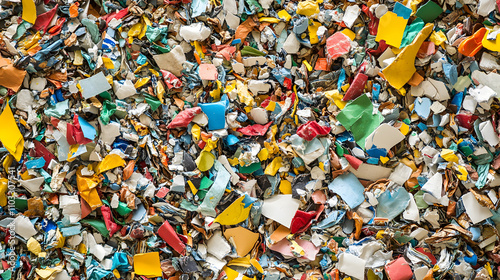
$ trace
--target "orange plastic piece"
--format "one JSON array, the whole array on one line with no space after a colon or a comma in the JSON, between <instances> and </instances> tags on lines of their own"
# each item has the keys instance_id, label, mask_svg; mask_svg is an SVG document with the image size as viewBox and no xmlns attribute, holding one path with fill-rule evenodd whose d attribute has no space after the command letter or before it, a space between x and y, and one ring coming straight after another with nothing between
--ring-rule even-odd
<instances>
[{"instance_id":1,"label":"orange plastic piece","mask_svg":"<svg viewBox=\"0 0 500 280\"><path fill-rule=\"evenodd\" d=\"M201 60L199 56L196 52L193 52L193 53L198 64L201 64Z\"/></svg>"},{"instance_id":2,"label":"orange plastic piece","mask_svg":"<svg viewBox=\"0 0 500 280\"><path fill-rule=\"evenodd\" d=\"M425 79L417 72L415 72L412 77L408 82L409 85L413 86L417 86Z\"/></svg>"},{"instance_id":3,"label":"orange plastic piece","mask_svg":"<svg viewBox=\"0 0 500 280\"><path fill-rule=\"evenodd\" d=\"M45 212L43 203L42 199L38 197L36 197L28 199L28 210L24 212L24 215L30 217L43 217Z\"/></svg>"},{"instance_id":4,"label":"orange plastic piece","mask_svg":"<svg viewBox=\"0 0 500 280\"><path fill-rule=\"evenodd\" d=\"M328 71L328 62L326 58L318 58L315 65L315 70L321 70Z\"/></svg>"},{"instance_id":5,"label":"orange plastic piece","mask_svg":"<svg viewBox=\"0 0 500 280\"><path fill-rule=\"evenodd\" d=\"M459 46L458 49L459 52L464 55L470 57L474 56L482 47L482 41L485 35L486 35L487 30L486 28L482 28L477 31L471 36L462 41Z\"/></svg>"},{"instance_id":6,"label":"orange plastic piece","mask_svg":"<svg viewBox=\"0 0 500 280\"><path fill-rule=\"evenodd\" d=\"M211 133L207 133L201 132L201 137L204 142L208 142L206 141L212 137L212 134Z\"/></svg>"},{"instance_id":7,"label":"orange plastic piece","mask_svg":"<svg viewBox=\"0 0 500 280\"><path fill-rule=\"evenodd\" d=\"M78 10L79 6L79 3L77 2L73 4L72 4L69 9L70 17L72 18L76 18L79 14Z\"/></svg>"},{"instance_id":8,"label":"orange plastic piece","mask_svg":"<svg viewBox=\"0 0 500 280\"><path fill-rule=\"evenodd\" d=\"M136 161L135 160L130 160L124 169L123 172L123 180L128 180L131 176L133 174Z\"/></svg>"},{"instance_id":9,"label":"orange plastic piece","mask_svg":"<svg viewBox=\"0 0 500 280\"><path fill-rule=\"evenodd\" d=\"M51 194L49 194L48 200L51 204L56 205L60 204L59 203L59 196L57 194L53 193Z\"/></svg>"}]
</instances>

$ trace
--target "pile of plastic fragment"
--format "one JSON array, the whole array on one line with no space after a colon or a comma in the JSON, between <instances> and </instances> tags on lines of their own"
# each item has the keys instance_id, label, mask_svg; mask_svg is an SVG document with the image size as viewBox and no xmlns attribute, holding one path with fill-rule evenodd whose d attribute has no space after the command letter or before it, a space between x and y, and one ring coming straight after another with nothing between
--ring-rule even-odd
<instances>
[{"instance_id":1,"label":"pile of plastic fragment","mask_svg":"<svg viewBox=\"0 0 500 280\"><path fill-rule=\"evenodd\" d=\"M498 279L500 274L499 205L500 167L500 81L498 53L500 49L500 2L492 0L452 0L360 1L218 0L110 1L0 0L0 242L0 278L56 280L141 279L299 280L374 279L408 280L453 279Z\"/></svg>"}]
</instances>

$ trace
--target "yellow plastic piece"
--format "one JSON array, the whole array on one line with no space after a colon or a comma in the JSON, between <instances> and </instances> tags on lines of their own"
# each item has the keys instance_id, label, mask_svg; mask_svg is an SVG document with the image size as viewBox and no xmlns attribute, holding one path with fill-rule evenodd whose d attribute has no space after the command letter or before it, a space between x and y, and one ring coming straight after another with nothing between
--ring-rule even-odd
<instances>
[{"instance_id":1,"label":"yellow plastic piece","mask_svg":"<svg viewBox=\"0 0 500 280\"><path fill-rule=\"evenodd\" d=\"M124 160L117 154L109 154L97 165L96 172L98 174L100 174L106 171L117 167L121 167L125 166L125 160Z\"/></svg>"},{"instance_id":2,"label":"yellow plastic piece","mask_svg":"<svg viewBox=\"0 0 500 280\"><path fill-rule=\"evenodd\" d=\"M41 278L45 280L51 279L55 279L56 275L60 272L62 271L64 266L62 262L60 264L54 267L49 267L42 269L36 268L35 271L37 275Z\"/></svg>"},{"instance_id":3,"label":"yellow plastic piece","mask_svg":"<svg viewBox=\"0 0 500 280\"><path fill-rule=\"evenodd\" d=\"M74 57L73 64L76 65L83 65L83 59L84 61L82 54L81 55L81 50L76 50L74 54L75 55Z\"/></svg>"},{"instance_id":4,"label":"yellow plastic piece","mask_svg":"<svg viewBox=\"0 0 500 280\"><path fill-rule=\"evenodd\" d=\"M275 24L280 22L280 20L276 18L272 17L261 17L260 19L259 17L259 22L267 22Z\"/></svg>"},{"instance_id":5,"label":"yellow plastic piece","mask_svg":"<svg viewBox=\"0 0 500 280\"><path fill-rule=\"evenodd\" d=\"M228 158L228 162L229 162L231 166L235 166L240 163L239 162L238 158Z\"/></svg>"},{"instance_id":6,"label":"yellow plastic piece","mask_svg":"<svg viewBox=\"0 0 500 280\"><path fill-rule=\"evenodd\" d=\"M380 18L377 35L375 40L378 42L381 40L385 40L388 45L398 48L400 47L408 20L398 16L396 13L389 11Z\"/></svg>"},{"instance_id":7,"label":"yellow plastic piece","mask_svg":"<svg viewBox=\"0 0 500 280\"><path fill-rule=\"evenodd\" d=\"M135 254L134 257L133 264L134 268L134 272L139 275L143 275L149 278L161 277L163 273L161 267L159 252L152 252L148 253L140 254Z\"/></svg>"},{"instance_id":8,"label":"yellow plastic piece","mask_svg":"<svg viewBox=\"0 0 500 280\"><path fill-rule=\"evenodd\" d=\"M350 86L349 82L348 84L346 84L341 87L342 91L346 92Z\"/></svg>"},{"instance_id":9,"label":"yellow plastic piece","mask_svg":"<svg viewBox=\"0 0 500 280\"><path fill-rule=\"evenodd\" d=\"M302 1L298 3L296 13L299 15L311 16L320 12L319 6L317 2L309 0L305 0L307 1Z\"/></svg>"},{"instance_id":10,"label":"yellow plastic piece","mask_svg":"<svg viewBox=\"0 0 500 280\"><path fill-rule=\"evenodd\" d=\"M443 149L441 152L440 156L444 159L449 162L453 162L458 163L458 158L452 150L448 149Z\"/></svg>"},{"instance_id":11,"label":"yellow plastic piece","mask_svg":"<svg viewBox=\"0 0 500 280\"><path fill-rule=\"evenodd\" d=\"M240 275L240 273L235 270L232 269L225 265L223 269L226 274L227 278L225 279L230 280L240 279L243 280L254 280L256 279L255 275L253 278L250 278L244 275Z\"/></svg>"},{"instance_id":12,"label":"yellow plastic piece","mask_svg":"<svg viewBox=\"0 0 500 280\"><path fill-rule=\"evenodd\" d=\"M213 154L207 151L203 150L195 161L197 165L199 170L203 172L206 171L207 171L214 165L215 157Z\"/></svg>"},{"instance_id":13,"label":"yellow plastic piece","mask_svg":"<svg viewBox=\"0 0 500 280\"><path fill-rule=\"evenodd\" d=\"M283 9L284 10L282 10L277 13L278 17L288 22L292 17L291 16L287 11Z\"/></svg>"},{"instance_id":14,"label":"yellow plastic piece","mask_svg":"<svg viewBox=\"0 0 500 280\"><path fill-rule=\"evenodd\" d=\"M412 10L411 16L412 14L413 16L416 12L417 10L417 6L424 0L410 0L410 2L409 6ZM409 2L405 0L404 2L403 0L403 4L408 7L407 2Z\"/></svg>"},{"instance_id":15,"label":"yellow plastic piece","mask_svg":"<svg viewBox=\"0 0 500 280\"><path fill-rule=\"evenodd\" d=\"M58 228L56 232L57 246L56 244L55 248L63 248L65 244L66 237L63 236L59 229ZM86 254L86 253L87 252L83 253Z\"/></svg>"},{"instance_id":16,"label":"yellow plastic piece","mask_svg":"<svg viewBox=\"0 0 500 280\"><path fill-rule=\"evenodd\" d=\"M276 106L276 102L272 101L270 101L268 105L265 109L272 112L273 111L274 111Z\"/></svg>"},{"instance_id":17,"label":"yellow plastic piece","mask_svg":"<svg viewBox=\"0 0 500 280\"><path fill-rule=\"evenodd\" d=\"M213 90L210 92L210 96L214 98L215 102L216 101L220 100L220 97L222 85L221 81L217 80L216 81L217 88Z\"/></svg>"},{"instance_id":18,"label":"yellow plastic piece","mask_svg":"<svg viewBox=\"0 0 500 280\"><path fill-rule=\"evenodd\" d=\"M251 259L250 262L260 273L264 273L263 269L260 264L256 259Z\"/></svg>"},{"instance_id":19,"label":"yellow plastic piece","mask_svg":"<svg viewBox=\"0 0 500 280\"><path fill-rule=\"evenodd\" d=\"M340 32L347 36L348 36L353 42L356 36L354 32L347 28L344 29Z\"/></svg>"},{"instance_id":20,"label":"yellow plastic piece","mask_svg":"<svg viewBox=\"0 0 500 280\"><path fill-rule=\"evenodd\" d=\"M412 43L403 49L403 50L391 64L382 70L383 75L390 85L397 89L402 88L411 78L416 71L414 64L415 57L420 47L427 37L431 34L434 24L428 23L419 33Z\"/></svg>"},{"instance_id":21,"label":"yellow plastic piece","mask_svg":"<svg viewBox=\"0 0 500 280\"><path fill-rule=\"evenodd\" d=\"M390 160L388 159L390 158L381 156L380 159L380 160L382 163L383 164L384 164Z\"/></svg>"},{"instance_id":22,"label":"yellow plastic piece","mask_svg":"<svg viewBox=\"0 0 500 280\"><path fill-rule=\"evenodd\" d=\"M24 148L24 139L16 123L14 116L10 107L8 103L0 116L0 123L2 124L2 128L0 130L0 140L2 144L7 150L16 160L16 161L20 161Z\"/></svg>"},{"instance_id":23,"label":"yellow plastic piece","mask_svg":"<svg viewBox=\"0 0 500 280\"><path fill-rule=\"evenodd\" d=\"M157 97L160 101L162 104L166 105L164 98L165 90L163 83L157 83L156 86L156 93Z\"/></svg>"},{"instance_id":24,"label":"yellow plastic piece","mask_svg":"<svg viewBox=\"0 0 500 280\"><path fill-rule=\"evenodd\" d=\"M139 22L140 23L137 23L130 28L127 34L129 38L130 37L138 37L141 33L142 32L143 24Z\"/></svg>"},{"instance_id":25,"label":"yellow plastic piece","mask_svg":"<svg viewBox=\"0 0 500 280\"><path fill-rule=\"evenodd\" d=\"M149 77L144 77L138 80L137 81L134 85L135 88L139 88L143 86L149 82L151 78Z\"/></svg>"},{"instance_id":26,"label":"yellow plastic piece","mask_svg":"<svg viewBox=\"0 0 500 280\"><path fill-rule=\"evenodd\" d=\"M199 141L201 138L201 129L198 124L194 124L191 129L191 133L196 141Z\"/></svg>"},{"instance_id":27,"label":"yellow plastic piece","mask_svg":"<svg viewBox=\"0 0 500 280\"><path fill-rule=\"evenodd\" d=\"M108 75L105 77L108 83L112 86L113 84L113 77L114 76Z\"/></svg>"},{"instance_id":28,"label":"yellow plastic piece","mask_svg":"<svg viewBox=\"0 0 500 280\"><path fill-rule=\"evenodd\" d=\"M213 141L210 137L208 140L207 138L206 144L204 148L204 151L210 152L211 151L217 147L217 145L218 139L214 140Z\"/></svg>"},{"instance_id":29,"label":"yellow plastic piece","mask_svg":"<svg viewBox=\"0 0 500 280\"><path fill-rule=\"evenodd\" d=\"M461 165L457 164L456 166L457 170L460 174L457 174L457 177L462 181L467 181L468 173L465 167Z\"/></svg>"},{"instance_id":30,"label":"yellow plastic piece","mask_svg":"<svg viewBox=\"0 0 500 280\"><path fill-rule=\"evenodd\" d=\"M338 90L333 90L325 92L325 96L330 100L332 100L337 107L342 110L346 105L348 103L344 101L342 101L342 98L345 97L341 94L340 94Z\"/></svg>"},{"instance_id":31,"label":"yellow plastic piece","mask_svg":"<svg viewBox=\"0 0 500 280\"><path fill-rule=\"evenodd\" d=\"M317 35L317 32L319 28L321 25L321 23L314 21L313 20L311 25L310 23L308 26L309 37L310 41L311 44L315 44L319 43L319 39ZM308 70L311 71L312 71L312 66L310 70L308 66Z\"/></svg>"},{"instance_id":32,"label":"yellow plastic piece","mask_svg":"<svg viewBox=\"0 0 500 280\"><path fill-rule=\"evenodd\" d=\"M96 188L100 182L99 176L96 173L92 176L81 176L81 169L83 169L83 166L80 166L77 171L77 176L76 180L78 189L82 198L88 203L92 210L94 210L103 205Z\"/></svg>"},{"instance_id":33,"label":"yellow plastic piece","mask_svg":"<svg viewBox=\"0 0 500 280\"><path fill-rule=\"evenodd\" d=\"M106 57L103 56L102 58L104 66L108 69L113 69L115 68L113 62L110 58Z\"/></svg>"},{"instance_id":34,"label":"yellow plastic piece","mask_svg":"<svg viewBox=\"0 0 500 280\"><path fill-rule=\"evenodd\" d=\"M443 139L436 136L435 139L437 145L442 148L443 146Z\"/></svg>"},{"instance_id":35,"label":"yellow plastic piece","mask_svg":"<svg viewBox=\"0 0 500 280\"><path fill-rule=\"evenodd\" d=\"M15 158L11 155L7 155L2 163L2 165L4 169L4 170L8 170L10 166L11 166L14 159ZM27 179L22 179L25 180Z\"/></svg>"},{"instance_id":36,"label":"yellow plastic piece","mask_svg":"<svg viewBox=\"0 0 500 280\"><path fill-rule=\"evenodd\" d=\"M485 266L484 266L488 272L489 276L492 277L493 277L493 275L491 266L489 262L487 262Z\"/></svg>"},{"instance_id":37,"label":"yellow plastic piece","mask_svg":"<svg viewBox=\"0 0 500 280\"><path fill-rule=\"evenodd\" d=\"M266 168L264 173L265 173L266 175L275 176L279 169L280 168L283 166L282 163L282 157L277 157L273 159L273 160Z\"/></svg>"},{"instance_id":38,"label":"yellow plastic piece","mask_svg":"<svg viewBox=\"0 0 500 280\"><path fill-rule=\"evenodd\" d=\"M243 203L245 196L243 195L232 203L221 213L213 221L223 225L234 225L244 221L248 218L250 211L251 207L249 206L245 208L245 203Z\"/></svg>"},{"instance_id":39,"label":"yellow plastic piece","mask_svg":"<svg viewBox=\"0 0 500 280\"><path fill-rule=\"evenodd\" d=\"M497 36L495 40L488 40L487 38L488 34L493 30L487 30L486 34L483 39L482 42L483 47L489 50L493 51L500 52L500 36Z\"/></svg>"},{"instance_id":40,"label":"yellow plastic piece","mask_svg":"<svg viewBox=\"0 0 500 280\"><path fill-rule=\"evenodd\" d=\"M401 127L399 128L401 133L404 135L407 135L410 130L410 127L405 123L401 123Z\"/></svg>"},{"instance_id":41,"label":"yellow plastic piece","mask_svg":"<svg viewBox=\"0 0 500 280\"><path fill-rule=\"evenodd\" d=\"M441 30L437 32L435 31L434 30L429 39L433 43L438 46L445 42L447 40L446 36L443 31L442 32Z\"/></svg>"},{"instance_id":42,"label":"yellow plastic piece","mask_svg":"<svg viewBox=\"0 0 500 280\"><path fill-rule=\"evenodd\" d=\"M22 0L22 19L34 25L37 18L37 14L36 7L34 0Z\"/></svg>"},{"instance_id":43,"label":"yellow plastic piece","mask_svg":"<svg viewBox=\"0 0 500 280\"><path fill-rule=\"evenodd\" d=\"M193 183L189 180L188 182L187 182L190 188L192 193L195 195L197 194L198 190L198 188L197 190Z\"/></svg>"},{"instance_id":44,"label":"yellow plastic piece","mask_svg":"<svg viewBox=\"0 0 500 280\"><path fill-rule=\"evenodd\" d=\"M203 53L202 48L199 42L197 41L195 41L191 43L194 47L200 58L203 59L205 58L205 54Z\"/></svg>"},{"instance_id":45,"label":"yellow plastic piece","mask_svg":"<svg viewBox=\"0 0 500 280\"><path fill-rule=\"evenodd\" d=\"M77 251L82 254L86 254L87 252L87 250L85 244L81 243L78 246Z\"/></svg>"},{"instance_id":46,"label":"yellow plastic piece","mask_svg":"<svg viewBox=\"0 0 500 280\"><path fill-rule=\"evenodd\" d=\"M8 179L4 178L0 178L0 206L2 206L3 207L7 205L7 198L6 194L8 187Z\"/></svg>"},{"instance_id":47,"label":"yellow plastic piece","mask_svg":"<svg viewBox=\"0 0 500 280\"><path fill-rule=\"evenodd\" d=\"M237 81L237 87L238 97L240 102L245 104L248 106L253 106L255 103L253 96L252 96L248 90L248 89L247 85L240 81Z\"/></svg>"},{"instance_id":48,"label":"yellow plastic piece","mask_svg":"<svg viewBox=\"0 0 500 280\"><path fill-rule=\"evenodd\" d=\"M414 173L417 169L417 166L416 166L414 161L409 159L410 158L404 157L406 158L401 159L401 163L405 164L406 165L412 169Z\"/></svg>"},{"instance_id":49,"label":"yellow plastic piece","mask_svg":"<svg viewBox=\"0 0 500 280\"><path fill-rule=\"evenodd\" d=\"M29 49L36 44L37 44L42 37L40 33L41 32L37 32L36 34L29 38L28 38L20 43L20 47L21 45L25 50Z\"/></svg>"},{"instance_id":50,"label":"yellow plastic piece","mask_svg":"<svg viewBox=\"0 0 500 280\"><path fill-rule=\"evenodd\" d=\"M306 61L308 60L303 60L303 63L306 67L308 71L312 71L313 69L311 65Z\"/></svg>"},{"instance_id":51,"label":"yellow plastic piece","mask_svg":"<svg viewBox=\"0 0 500 280\"><path fill-rule=\"evenodd\" d=\"M28 239L27 246L29 251L35 255L38 256L42 251L41 245L40 244L37 240L32 237Z\"/></svg>"},{"instance_id":52,"label":"yellow plastic piece","mask_svg":"<svg viewBox=\"0 0 500 280\"><path fill-rule=\"evenodd\" d=\"M264 148L265 149L261 149L257 156L258 156L258 157L260 161L264 161L268 159L269 155L269 151L268 150Z\"/></svg>"},{"instance_id":53,"label":"yellow plastic piece","mask_svg":"<svg viewBox=\"0 0 500 280\"><path fill-rule=\"evenodd\" d=\"M291 183L287 180L281 180L280 184L279 189L283 194L292 194L292 188Z\"/></svg>"}]
</instances>

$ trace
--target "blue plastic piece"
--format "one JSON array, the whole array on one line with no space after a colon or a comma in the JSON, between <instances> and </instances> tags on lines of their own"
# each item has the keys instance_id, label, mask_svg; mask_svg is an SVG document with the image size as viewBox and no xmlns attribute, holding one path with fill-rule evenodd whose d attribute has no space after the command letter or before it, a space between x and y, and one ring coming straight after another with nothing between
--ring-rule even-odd
<instances>
[{"instance_id":1,"label":"blue plastic piece","mask_svg":"<svg viewBox=\"0 0 500 280\"><path fill-rule=\"evenodd\" d=\"M207 115L208 119L208 130L213 130L224 129L225 125L226 101L219 101L219 102L199 104L203 112Z\"/></svg>"},{"instance_id":2,"label":"blue plastic piece","mask_svg":"<svg viewBox=\"0 0 500 280\"><path fill-rule=\"evenodd\" d=\"M398 17L402 17L405 19L409 19L410 16L412 12L412 9L409 8L402 4L398 2L397 1L394 7L393 12L397 14Z\"/></svg>"},{"instance_id":3,"label":"blue plastic piece","mask_svg":"<svg viewBox=\"0 0 500 280\"><path fill-rule=\"evenodd\" d=\"M29 169L34 169L43 168L46 162L44 158L42 157L38 158L35 159L31 160L30 160L25 163L26 168Z\"/></svg>"}]
</instances>

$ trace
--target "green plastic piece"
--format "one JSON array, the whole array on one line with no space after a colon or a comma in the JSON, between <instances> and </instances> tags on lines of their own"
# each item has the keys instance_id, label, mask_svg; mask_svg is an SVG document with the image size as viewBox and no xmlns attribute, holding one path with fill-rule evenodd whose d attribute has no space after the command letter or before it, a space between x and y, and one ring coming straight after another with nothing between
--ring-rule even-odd
<instances>
[{"instance_id":1,"label":"green plastic piece","mask_svg":"<svg viewBox=\"0 0 500 280\"><path fill-rule=\"evenodd\" d=\"M239 168L239 172L243 174L250 174L260 169L261 169L261 163L259 162L255 162L257 163L253 163L248 166L242 166Z\"/></svg>"},{"instance_id":2,"label":"green plastic piece","mask_svg":"<svg viewBox=\"0 0 500 280\"><path fill-rule=\"evenodd\" d=\"M244 56L265 56L265 53L262 52L252 47L248 46L244 46L242 50L241 51L241 55Z\"/></svg>"},{"instance_id":3,"label":"green plastic piece","mask_svg":"<svg viewBox=\"0 0 500 280\"><path fill-rule=\"evenodd\" d=\"M440 5L430 0L429 1L420 7L417 11L415 15L420 18L426 23L433 22L443 11L443 10Z\"/></svg>"},{"instance_id":4,"label":"green plastic piece","mask_svg":"<svg viewBox=\"0 0 500 280\"><path fill-rule=\"evenodd\" d=\"M145 97L146 102L151 106L151 110L154 111L160 106L161 106L161 103L158 98L155 97L148 94L146 94Z\"/></svg>"},{"instance_id":5,"label":"green plastic piece","mask_svg":"<svg viewBox=\"0 0 500 280\"><path fill-rule=\"evenodd\" d=\"M7 269L7 270L0 274L1 279L6 280L10 280L12 275L12 271L9 269Z\"/></svg>"},{"instance_id":6,"label":"green plastic piece","mask_svg":"<svg viewBox=\"0 0 500 280\"><path fill-rule=\"evenodd\" d=\"M207 177L203 177L200 184L199 190L208 190L214 182L215 181L213 181Z\"/></svg>"},{"instance_id":7,"label":"green plastic piece","mask_svg":"<svg viewBox=\"0 0 500 280\"><path fill-rule=\"evenodd\" d=\"M416 18L410 25L406 26L400 48L406 47L407 46L413 42L413 41L419 33L423 28L425 24L421 18Z\"/></svg>"},{"instance_id":8,"label":"green plastic piece","mask_svg":"<svg viewBox=\"0 0 500 280\"><path fill-rule=\"evenodd\" d=\"M424 209L428 208L429 205L424 201L423 196L424 192L420 190L414 196L416 204L419 209Z\"/></svg>"},{"instance_id":9,"label":"green plastic piece","mask_svg":"<svg viewBox=\"0 0 500 280\"><path fill-rule=\"evenodd\" d=\"M151 47L157 51L161 53L166 53L170 52L171 48L167 45L164 47L154 44L153 43Z\"/></svg>"},{"instance_id":10,"label":"green plastic piece","mask_svg":"<svg viewBox=\"0 0 500 280\"><path fill-rule=\"evenodd\" d=\"M126 216L133 211L131 210L133 209L128 208L127 204L123 202L120 201L116 210L121 216Z\"/></svg>"},{"instance_id":11,"label":"green plastic piece","mask_svg":"<svg viewBox=\"0 0 500 280\"><path fill-rule=\"evenodd\" d=\"M83 224L87 224L91 226L97 230L101 235L105 236L109 236L109 232L107 228L106 227L105 222L101 220L85 219L81 220L82 225Z\"/></svg>"},{"instance_id":12,"label":"green plastic piece","mask_svg":"<svg viewBox=\"0 0 500 280\"><path fill-rule=\"evenodd\" d=\"M109 122L111 117L116 111L117 105L107 100L106 100L103 105L103 107L100 118L104 125L107 125Z\"/></svg>"},{"instance_id":13,"label":"green plastic piece","mask_svg":"<svg viewBox=\"0 0 500 280\"><path fill-rule=\"evenodd\" d=\"M160 37L162 33L162 29L158 28L155 28L151 26L147 26L146 36L147 38L150 42L154 42L158 40Z\"/></svg>"},{"instance_id":14,"label":"green plastic piece","mask_svg":"<svg viewBox=\"0 0 500 280\"><path fill-rule=\"evenodd\" d=\"M27 199L23 198L15 198L15 206L16 210L20 211L24 211L28 209L28 204Z\"/></svg>"},{"instance_id":15,"label":"green plastic piece","mask_svg":"<svg viewBox=\"0 0 500 280\"><path fill-rule=\"evenodd\" d=\"M85 26L87 31L90 33L92 41L96 44L100 42L101 36L98 26L96 25L94 21L93 21L89 19L85 18L81 20L82 25L84 25Z\"/></svg>"},{"instance_id":16,"label":"green plastic piece","mask_svg":"<svg viewBox=\"0 0 500 280\"><path fill-rule=\"evenodd\" d=\"M196 195L202 200L204 199L207 192L209 188L210 188L214 181L213 181L207 177L203 177L200 183L200 186Z\"/></svg>"}]
</instances>

